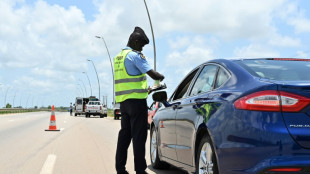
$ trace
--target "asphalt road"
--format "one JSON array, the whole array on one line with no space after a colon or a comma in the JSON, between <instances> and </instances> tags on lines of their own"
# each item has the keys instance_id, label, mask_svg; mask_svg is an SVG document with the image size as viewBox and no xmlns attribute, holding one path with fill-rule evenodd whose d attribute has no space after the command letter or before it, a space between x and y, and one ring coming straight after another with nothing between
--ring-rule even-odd
<instances>
[{"instance_id":1,"label":"asphalt road","mask_svg":"<svg viewBox=\"0 0 310 174\"><path fill-rule=\"evenodd\" d=\"M51 112L37 112L35 113L28 113L4 115L0 115L0 173L3 174L112 174L116 173L115 168L115 156L118 132L120 128L120 120L114 120L110 117L106 118L93 117L87 118L81 116L75 117L65 113L56 112L56 127L61 131L44 131L49 128ZM151 174L184 174L187 173L173 167L168 170L156 170L151 167L149 151L149 134L146 146L146 156L148 167L147 172ZM131 145L128 152L127 169L129 173L134 174L134 167L132 146Z\"/></svg>"}]
</instances>

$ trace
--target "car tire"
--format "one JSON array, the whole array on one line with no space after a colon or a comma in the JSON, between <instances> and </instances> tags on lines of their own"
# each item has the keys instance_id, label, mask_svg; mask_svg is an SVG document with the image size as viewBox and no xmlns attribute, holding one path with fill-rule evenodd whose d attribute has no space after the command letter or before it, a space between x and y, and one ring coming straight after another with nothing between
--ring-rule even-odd
<instances>
[{"instance_id":1,"label":"car tire","mask_svg":"<svg viewBox=\"0 0 310 174\"><path fill-rule=\"evenodd\" d=\"M198 150L196 156L196 174L205 173L219 174L218 173L218 168L216 159L215 154L214 148L213 148L211 140L209 136L204 136L200 142Z\"/></svg>"},{"instance_id":2,"label":"car tire","mask_svg":"<svg viewBox=\"0 0 310 174\"><path fill-rule=\"evenodd\" d=\"M73 114L76 116L77 116L77 114Z\"/></svg>"},{"instance_id":3,"label":"car tire","mask_svg":"<svg viewBox=\"0 0 310 174\"><path fill-rule=\"evenodd\" d=\"M158 147L157 134L154 127L153 129L152 127L150 134L151 139L150 140L150 154L151 164L154 169L166 169L170 167L171 166L167 163L160 160L158 153Z\"/></svg>"},{"instance_id":4,"label":"car tire","mask_svg":"<svg viewBox=\"0 0 310 174\"><path fill-rule=\"evenodd\" d=\"M102 114L100 114L100 118L104 118L104 115Z\"/></svg>"}]
</instances>

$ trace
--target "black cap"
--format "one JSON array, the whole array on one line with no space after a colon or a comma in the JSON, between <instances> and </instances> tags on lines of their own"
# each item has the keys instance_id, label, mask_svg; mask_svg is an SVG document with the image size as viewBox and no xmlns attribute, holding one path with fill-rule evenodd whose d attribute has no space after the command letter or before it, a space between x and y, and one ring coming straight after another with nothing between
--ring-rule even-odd
<instances>
[{"instance_id":1,"label":"black cap","mask_svg":"<svg viewBox=\"0 0 310 174\"><path fill-rule=\"evenodd\" d=\"M147 45L149 43L149 39L148 38L143 30L144 29L142 29L139 27L135 27L134 32L135 34L135 32L140 34L144 40Z\"/></svg>"},{"instance_id":2,"label":"black cap","mask_svg":"<svg viewBox=\"0 0 310 174\"><path fill-rule=\"evenodd\" d=\"M130 35L134 37L132 38L136 38L144 42L144 44L149 44L149 40L144 31L139 27L135 27L135 28L132 34Z\"/></svg>"}]
</instances>

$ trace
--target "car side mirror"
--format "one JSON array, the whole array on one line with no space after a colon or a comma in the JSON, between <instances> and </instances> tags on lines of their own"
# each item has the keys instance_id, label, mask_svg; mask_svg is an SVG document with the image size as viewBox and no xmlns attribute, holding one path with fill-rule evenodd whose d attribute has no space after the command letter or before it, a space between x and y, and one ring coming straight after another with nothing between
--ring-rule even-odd
<instances>
[{"instance_id":1,"label":"car side mirror","mask_svg":"<svg viewBox=\"0 0 310 174\"><path fill-rule=\"evenodd\" d=\"M155 93L152 95L153 100L157 102L162 102L163 103L167 101L167 93L164 91L160 91Z\"/></svg>"}]
</instances>

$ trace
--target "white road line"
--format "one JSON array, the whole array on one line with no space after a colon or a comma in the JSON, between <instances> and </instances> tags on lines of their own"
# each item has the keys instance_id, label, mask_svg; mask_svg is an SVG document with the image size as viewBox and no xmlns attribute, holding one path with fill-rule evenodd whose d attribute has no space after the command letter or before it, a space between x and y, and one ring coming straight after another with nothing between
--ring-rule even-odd
<instances>
[{"instance_id":1,"label":"white road line","mask_svg":"<svg viewBox=\"0 0 310 174\"><path fill-rule=\"evenodd\" d=\"M14 122L16 120L8 120L8 122Z\"/></svg>"},{"instance_id":2,"label":"white road line","mask_svg":"<svg viewBox=\"0 0 310 174\"><path fill-rule=\"evenodd\" d=\"M48 156L41 170L40 174L52 174L53 172L54 165L56 161L56 156L57 155L52 154L48 155Z\"/></svg>"},{"instance_id":3,"label":"white road line","mask_svg":"<svg viewBox=\"0 0 310 174\"><path fill-rule=\"evenodd\" d=\"M62 131L66 128L60 128L60 131Z\"/></svg>"}]
</instances>

